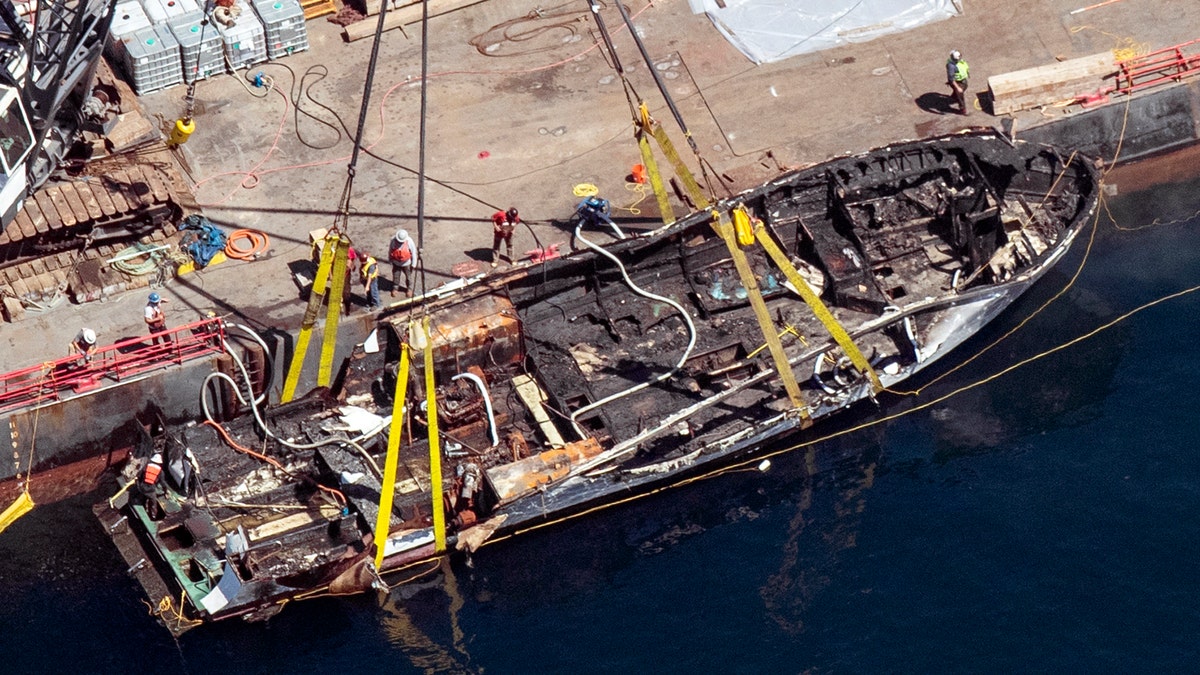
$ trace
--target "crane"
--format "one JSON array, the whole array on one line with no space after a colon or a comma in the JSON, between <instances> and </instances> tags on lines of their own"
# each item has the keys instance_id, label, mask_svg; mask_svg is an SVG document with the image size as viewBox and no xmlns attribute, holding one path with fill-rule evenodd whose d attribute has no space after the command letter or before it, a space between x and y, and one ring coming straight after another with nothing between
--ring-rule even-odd
<instances>
[{"instance_id":1,"label":"crane","mask_svg":"<svg viewBox=\"0 0 1200 675\"><path fill-rule=\"evenodd\" d=\"M0 231L12 221L28 196L42 186L59 166L84 131L104 132L106 104L93 94L93 83L113 18L116 0L31 0L25 17L12 0L0 0L0 163L4 172L0 177Z\"/></svg>"}]
</instances>

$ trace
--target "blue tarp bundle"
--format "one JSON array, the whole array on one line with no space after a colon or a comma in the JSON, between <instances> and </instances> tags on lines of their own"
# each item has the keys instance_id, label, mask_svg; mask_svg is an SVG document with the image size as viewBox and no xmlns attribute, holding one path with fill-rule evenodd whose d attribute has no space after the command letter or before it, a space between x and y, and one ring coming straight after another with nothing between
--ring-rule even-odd
<instances>
[{"instance_id":1,"label":"blue tarp bundle","mask_svg":"<svg viewBox=\"0 0 1200 675\"><path fill-rule=\"evenodd\" d=\"M215 225L205 217L201 215L191 215L183 220L180 229L188 232L185 236L182 245L191 256L198 268L204 268L218 252L224 250L227 239L226 235Z\"/></svg>"}]
</instances>

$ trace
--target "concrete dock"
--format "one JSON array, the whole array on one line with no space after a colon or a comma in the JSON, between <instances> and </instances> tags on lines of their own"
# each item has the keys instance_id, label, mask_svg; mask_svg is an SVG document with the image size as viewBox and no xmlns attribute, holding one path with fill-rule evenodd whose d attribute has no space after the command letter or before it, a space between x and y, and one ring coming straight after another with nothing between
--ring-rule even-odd
<instances>
[{"instance_id":1,"label":"concrete dock","mask_svg":"<svg viewBox=\"0 0 1200 675\"><path fill-rule=\"evenodd\" d=\"M1081 12L1088 0L965 0L962 15L891 36L764 65L752 64L720 35L706 16L692 14L686 2L673 0L627 6L705 161L732 191L760 182L783 169L898 141L979 126L1010 128L1016 136L1056 141L1111 160L1120 140L1122 160L1194 141L1200 134L1200 84L1166 86L1089 110L1073 104L995 117L977 99L990 76L1115 49L1153 51L1200 37L1200 3L1124 0ZM488 0L429 21L423 249L426 288L437 286L471 263L488 270L491 212L516 205L542 245L569 242L564 225L578 201L574 186L593 183L629 229L653 227L657 214L652 193L625 180L640 157L633 135L631 109L583 1L545 8L529 0ZM319 17L308 22L310 50L200 82L196 92L196 130L181 152L198 201L209 219L227 228L254 228L270 235L268 254L252 262L229 261L171 281L163 288L169 325L185 324L211 311L258 328L294 333L306 306L294 273L306 271L309 231L332 225L344 189L372 40L344 42L341 27ZM395 229L418 231L418 182L421 97L421 26L384 33L350 203L348 231L356 246L382 259ZM81 326L93 327L104 344L143 333L144 290L81 305L65 304L0 328L4 370L66 355L66 344ZM698 166L613 6L602 12L632 84L693 168ZM951 113L943 65L951 48L960 50L971 66L970 117ZM183 113L184 86L142 97L146 114L169 122ZM371 321L360 307L346 333L361 338ZM517 231L517 255L537 246L529 231ZM260 71L268 87L251 83Z\"/></svg>"}]
</instances>

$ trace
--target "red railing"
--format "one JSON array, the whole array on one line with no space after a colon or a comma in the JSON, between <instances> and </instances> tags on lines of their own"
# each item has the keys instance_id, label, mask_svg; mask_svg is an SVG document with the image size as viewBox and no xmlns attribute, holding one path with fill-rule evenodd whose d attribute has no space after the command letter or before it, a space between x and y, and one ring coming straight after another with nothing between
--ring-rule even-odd
<instances>
[{"instance_id":1,"label":"red railing","mask_svg":"<svg viewBox=\"0 0 1200 675\"><path fill-rule=\"evenodd\" d=\"M1129 94L1136 90L1168 82L1177 82L1200 71L1200 39L1188 42L1118 62L1118 71L1115 85L1104 90L1104 94L1112 93ZM1190 49L1193 53L1186 53Z\"/></svg>"},{"instance_id":2,"label":"red railing","mask_svg":"<svg viewBox=\"0 0 1200 675\"><path fill-rule=\"evenodd\" d=\"M224 353L224 324L221 318L211 318L175 328L150 336L127 339L112 345L100 347L93 353L90 362L85 362L81 355L73 355L0 375L0 413L33 404L61 400L64 394L81 392L96 388L107 382L120 382L140 374L217 353Z\"/></svg>"}]
</instances>

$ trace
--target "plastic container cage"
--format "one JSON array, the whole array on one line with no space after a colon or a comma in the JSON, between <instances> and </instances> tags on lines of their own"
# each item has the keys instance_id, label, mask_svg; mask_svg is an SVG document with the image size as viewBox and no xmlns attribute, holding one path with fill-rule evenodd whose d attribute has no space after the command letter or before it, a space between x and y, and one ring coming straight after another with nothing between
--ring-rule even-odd
<instances>
[{"instance_id":1,"label":"plastic container cage","mask_svg":"<svg viewBox=\"0 0 1200 675\"><path fill-rule=\"evenodd\" d=\"M201 11L198 11L168 19L167 26L179 43L181 51L184 82L189 84L197 80L201 80L226 71L224 41L214 21L204 22L205 16Z\"/></svg>"},{"instance_id":2,"label":"plastic container cage","mask_svg":"<svg viewBox=\"0 0 1200 675\"><path fill-rule=\"evenodd\" d=\"M264 28L261 21L253 10L245 8L232 26L226 26L214 21L223 39L225 52L230 69L235 70L265 61L267 57Z\"/></svg>"},{"instance_id":3,"label":"plastic container cage","mask_svg":"<svg viewBox=\"0 0 1200 675\"><path fill-rule=\"evenodd\" d=\"M284 57L294 52L307 50L309 46L304 12L298 0L251 0L254 10L263 22L265 33L267 56L272 59Z\"/></svg>"},{"instance_id":4,"label":"plastic container cage","mask_svg":"<svg viewBox=\"0 0 1200 675\"><path fill-rule=\"evenodd\" d=\"M124 39L136 31L151 27L151 21L140 3L135 0L124 0L115 6L114 13L109 32L110 37L106 47L106 52L110 59L118 63L123 63L126 58L124 51Z\"/></svg>"},{"instance_id":5,"label":"plastic container cage","mask_svg":"<svg viewBox=\"0 0 1200 675\"><path fill-rule=\"evenodd\" d=\"M179 44L171 32L164 26L157 29L152 26L140 29L122 38L124 58L122 62L134 90L139 95L161 90L183 82L182 64Z\"/></svg>"},{"instance_id":6,"label":"plastic container cage","mask_svg":"<svg viewBox=\"0 0 1200 675\"><path fill-rule=\"evenodd\" d=\"M156 26L165 23L174 18L201 11L201 7L196 0L141 0L142 5L150 19Z\"/></svg>"}]
</instances>

